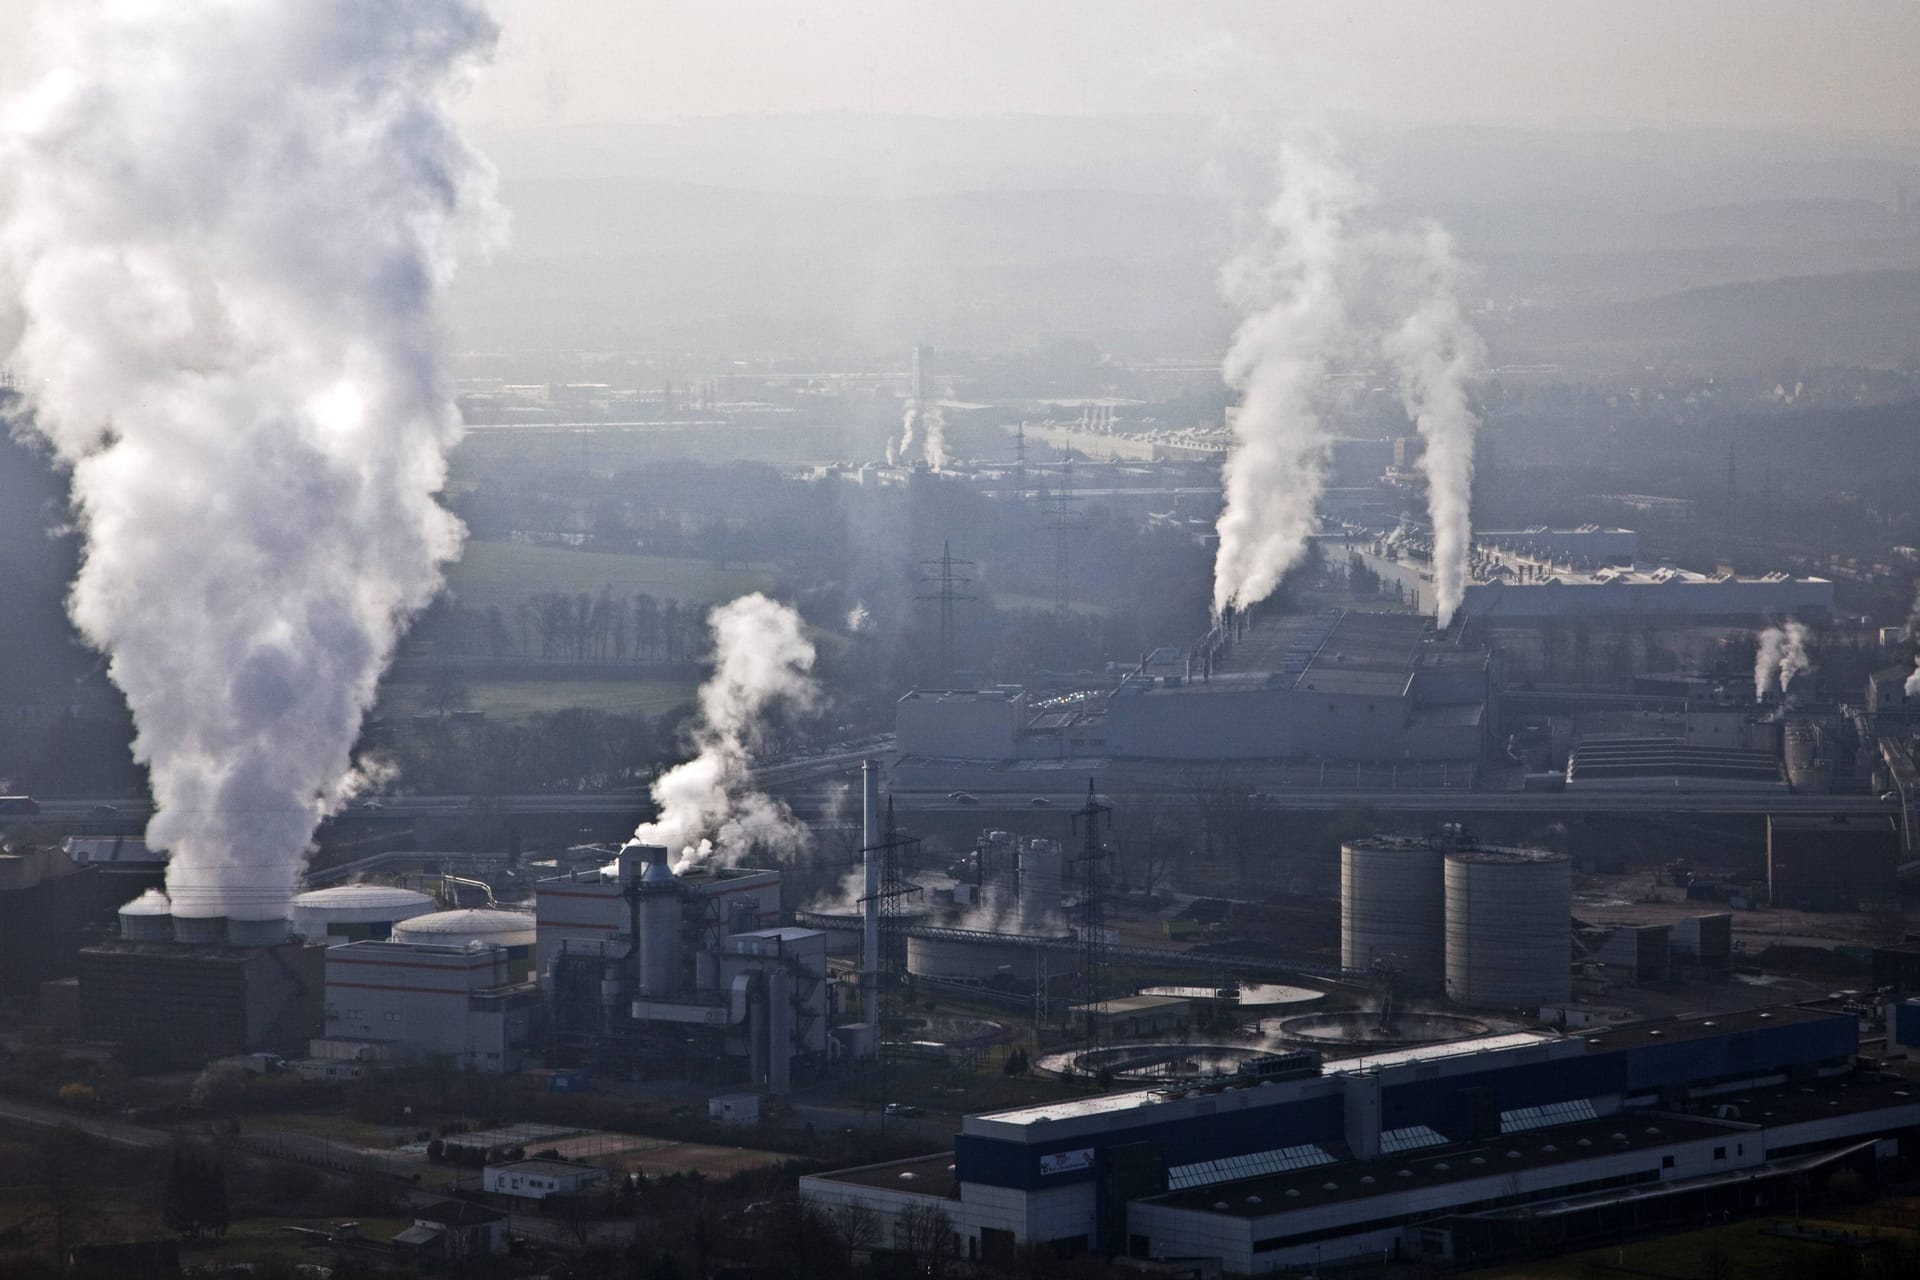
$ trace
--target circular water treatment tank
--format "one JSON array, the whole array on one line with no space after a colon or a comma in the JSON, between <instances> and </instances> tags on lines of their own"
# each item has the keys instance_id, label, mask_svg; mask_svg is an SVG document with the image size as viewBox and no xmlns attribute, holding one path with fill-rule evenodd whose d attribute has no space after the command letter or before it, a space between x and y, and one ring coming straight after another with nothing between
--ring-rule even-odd
<instances>
[{"instance_id":1,"label":"circular water treatment tank","mask_svg":"<svg viewBox=\"0 0 1920 1280\"><path fill-rule=\"evenodd\" d=\"M907 969L915 976L964 981L988 981L1001 977L1029 985L1044 971L1049 979L1078 971L1078 952L1072 948L1040 948L1012 942L990 942L910 935L906 941Z\"/></svg>"},{"instance_id":2,"label":"circular water treatment tank","mask_svg":"<svg viewBox=\"0 0 1920 1280\"><path fill-rule=\"evenodd\" d=\"M1445 856L1445 978L1448 999L1471 1008L1536 1008L1543 1004L1568 1000L1571 994L1571 863L1565 856L1542 851L1485 849L1450 853Z\"/></svg>"},{"instance_id":3,"label":"circular water treatment tank","mask_svg":"<svg viewBox=\"0 0 1920 1280\"><path fill-rule=\"evenodd\" d=\"M1365 971L1378 961L1392 966L1407 987L1439 989L1445 972L1443 855L1424 840L1385 837L1348 842L1341 846L1341 963L1348 971Z\"/></svg>"},{"instance_id":4,"label":"circular water treatment tank","mask_svg":"<svg viewBox=\"0 0 1920 1280\"><path fill-rule=\"evenodd\" d=\"M529 913L496 909L456 909L415 916L394 925L392 935L395 940L409 943L460 946L473 942L506 947L532 946L536 936L534 917Z\"/></svg>"},{"instance_id":5,"label":"circular water treatment tank","mask_svg":"<svg viewBox=\"0 0 1920 1280\"><path fill-rule=\"evenodd\" d=\"M397 923L433 912L438 904L427 894L398 887L368 884L339 886L308 891L294 897L291 914L291 932L312 941L344 942L387 938Z\"/></svg>"}]
</instances>

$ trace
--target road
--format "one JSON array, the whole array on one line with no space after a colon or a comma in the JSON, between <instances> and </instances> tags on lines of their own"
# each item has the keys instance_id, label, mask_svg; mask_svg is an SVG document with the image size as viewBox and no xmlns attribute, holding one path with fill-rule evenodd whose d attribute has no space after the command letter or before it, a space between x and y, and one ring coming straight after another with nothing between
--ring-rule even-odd
<instances>
[{"instance_id":1,"label":"road","mask_svg":"<svg viewBox=\"0 0 1920 1280\"><path fill-rule=\"evenodd\" d=\"M175 1136L165 1131L148 1128L109 1118L88 1115L65 1109L8 1098L0 1098L0 1120L48 1128L73 1128L112 1144L143 1149L157 1149L171 1144Z\"/></svg>"}]
</instances>

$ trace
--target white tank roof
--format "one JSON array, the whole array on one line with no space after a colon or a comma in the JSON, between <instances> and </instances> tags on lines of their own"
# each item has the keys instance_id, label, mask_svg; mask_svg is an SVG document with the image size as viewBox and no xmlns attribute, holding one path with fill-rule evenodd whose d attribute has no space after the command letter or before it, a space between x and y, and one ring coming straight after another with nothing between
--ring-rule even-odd
<instances>
[{"instance_id":1,"label":"white tank roof","mask_svg":"<svg viewBox=\"0 0 1920 1280\"><path fill-rule=\"evenodd\" d=\"M362 884L338 886L307 891L292 899L295 910L332 911L342 909L363 910L420 907L431 909L436 901L425 893L393 886Z\"/></svg>"},{"instance_id":2,"label":"white tank roof","mask_svg":"<svg viewBox=\"0 0 1920 1280\"><path fill-rule=\"evenodd\" d=\"M530 913L492 909L457 909L417 916L395 924L392 936L398 940L458 945L468 941L482 941L498 945L516 945L532 943L536 934L534 917Z\"/></svg>"}]
</instances>

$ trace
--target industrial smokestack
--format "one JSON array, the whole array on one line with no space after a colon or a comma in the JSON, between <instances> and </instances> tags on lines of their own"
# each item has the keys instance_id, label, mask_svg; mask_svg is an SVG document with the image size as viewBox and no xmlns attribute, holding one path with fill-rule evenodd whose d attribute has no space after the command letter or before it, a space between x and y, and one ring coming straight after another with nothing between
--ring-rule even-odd
<instances>
[{"instance_id":1,"label":"industrial smokestack","mask_svg":"<svg viewBox=\"0 0 1920 1280\"><path fill-rule=\"evenodd\" d=\"M867 758L862 765L863 793L863 866L864 878L863 913L864 918L861 980L863 988L871 990L878 986L880 964L879 913L881 820L880 807L880 769L877 761Z\"/></svg>"}]
</instances>

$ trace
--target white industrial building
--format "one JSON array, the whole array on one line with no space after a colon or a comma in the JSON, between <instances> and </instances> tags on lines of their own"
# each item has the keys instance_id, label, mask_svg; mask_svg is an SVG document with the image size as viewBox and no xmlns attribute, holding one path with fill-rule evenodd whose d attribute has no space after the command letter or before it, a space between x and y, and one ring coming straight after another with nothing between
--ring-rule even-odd
<instances>
[{"instance_id":1,"label":"white industrial building","mask_svg":"<svg viewBox=\"0 0 1920 1280\"><path fill-rule=\"evenodd\" d=\"M315 1058L402 1061L443 1058L464 1069L488 1072L516 1072L532 1027L537 991L533 984L514 981L508 949L472 939L457 945L366 940L332 947L326 952L325 1037L313 1047Z\"/></svg>"},{"instance_id":2,"label":"white industrial building","mask_svg":"<svg viewBox=\"0 0 1920 1280\"><path fill-rule=\"evenodd\" d=\"M532 1158L486 1166L483 1177L483 1189L488 1193L515 1199L543 1201L551 1197L576 1195L606 1181L606 1171L596 1166L549 1158Z\"/></svg>"}]
</instances>

